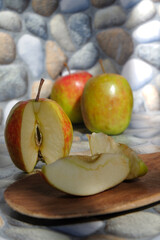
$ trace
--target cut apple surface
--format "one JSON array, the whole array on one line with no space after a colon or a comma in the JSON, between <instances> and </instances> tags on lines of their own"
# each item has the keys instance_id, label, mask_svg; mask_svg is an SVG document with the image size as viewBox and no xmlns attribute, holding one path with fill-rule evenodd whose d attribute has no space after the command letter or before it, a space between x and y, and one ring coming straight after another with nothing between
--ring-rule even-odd
<instances>
[{"instance_id":1,"label":"cut apple surface","mask_svg":"<svg viewBox=\"0 0 160 240\"><path fill-rule=\"evenodd\" d=\"M31 100L26 101L17 103L13 108L10 113L6 122L5 135L6 144L8 148L9 153L15 165L19 168L27 172L32 172L38 160L40 159L48 164L55 161L59 158L66 156L69 154L72 142L73 132L72 125L69 119L60 106L55 102L51 100L47 99L39 99L39 101Z\"/></svg>"},{"instance_id":2,"label":"cut apple surface","mask_svg":"<svg viewBox=\"0 0 160 240\"><path fill-rule=\"evenodd\" d=\"M49 184L58 189L67 193L74 195L82 196L86 196L96 194L113 187L122 182L127 176L130 170L128 158L122 154L109 154L103 153L105 154L99 154L91 156L84 156L78 155L62 158L55 162L48 165L44 165L42 169L42 173L45 178Z\"/></svg>"},{"instance_id":3,"label":"cut apple surface","mask_svg":"<svg viewBox=\"0 0 160 240\"><path fill-rule=\"evenodd\" d=\"M134 178L142 176L146 174L148 170L146 165L145 164L137 154L132 150L134 149L129 148L127 145L119 143L116 143L112 137L107 135L103 133L92 133L89 137L89 143L91 152L94 156L94 154L107 153L121 153L126 155L130 161L130 171L126 179L134 179Z\"/></svg>"}]
</instances>

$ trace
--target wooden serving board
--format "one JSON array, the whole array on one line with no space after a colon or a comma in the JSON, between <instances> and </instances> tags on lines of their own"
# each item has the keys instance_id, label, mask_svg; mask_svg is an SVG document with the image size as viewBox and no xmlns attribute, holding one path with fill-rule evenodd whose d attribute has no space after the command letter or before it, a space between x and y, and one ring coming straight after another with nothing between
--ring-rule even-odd
<instances>
[{"instance_id":1,"label":"wooden serving board","mask_svg":"<svg viewBox=\"0 0 160 240\"><path fill-rule=\"evenodd\" d=\"M160 201L160 152L156 153L139 155L147 165L149 170L147 174L144 176L135 180L124 182L111 189L95 195L84 197L80 197L69 195L55 189L46 183L46 182L39 173L33 174L28 176L23 179L19 180L8 187L5 192L4 195L6 201L10 207L20 213L30 216L38 218L57 220L59 219L63 220L67 219L89 217L103 216L108 214L117 213L145 206Z\"/></svg>"}]
</instances>

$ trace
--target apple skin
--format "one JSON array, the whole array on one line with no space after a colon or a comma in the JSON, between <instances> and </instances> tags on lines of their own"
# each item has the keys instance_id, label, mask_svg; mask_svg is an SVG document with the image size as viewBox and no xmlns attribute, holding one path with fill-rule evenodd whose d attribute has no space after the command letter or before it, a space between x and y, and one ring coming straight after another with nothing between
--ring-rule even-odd
<instances>
[{"instance_id":1,"label":"apple skin","mask_svg":"<svg viewBox=\"0 0 160 240\"><path fill-rule=\"evenodd\" d=\"M31 171L27 171L23 158L21 150L21 137L22 139L21 132L23 113L27 104L30 102L35 102L35 100L28 100L26 101L22 101L17 103L12 109L7 119L6 124L5 130L4 132L5 140L9 154L14 164L20 169L26 172L31 172L33 169ZM51 103L56 110L59 118L61 122L64 134L64 142L65 142L63 150L63 155L66 156L68 155L71 147L73 136L73 130L72 125L69 119L62 109L56 102L49 99L42 98L38 100L38 102L42 102L47 101ZM35 143L35 147L38 152L38 148ZM35 162L35 166L36 164L38 162Z\"/></svg>"},{"instance_id":2,"label":"apple skin","mask_svg":"<svg viewBox=\"0 0 160 240\"><path fill-rule=\"evenodd\" d=\"M127 80L122 76L117 74L107 73L89 79L85 86L81 100L81 109L84 122L87 128L92 132L102 132L109 135L114 135L122 133L128 126L130 122L132 112L133 104L133 96L131 88Z\"/></svg>"},{"instance_id":3,"label":"apple skin","mask_svg":"<svg viewBox=\"0 0 160 240\"><path fill-rule=\"evenodd\" d=\"M79 123L83 122L82 114L81 113L80 101L83 91L84 87L86 83L92 76L90 73L83 71L84 72L80 72L72 73L68 75L60 77L56 80L53 86L50 98L56 101L62 108L68 116L70 119L72 123Z\"/></svg>"}]
</instances>

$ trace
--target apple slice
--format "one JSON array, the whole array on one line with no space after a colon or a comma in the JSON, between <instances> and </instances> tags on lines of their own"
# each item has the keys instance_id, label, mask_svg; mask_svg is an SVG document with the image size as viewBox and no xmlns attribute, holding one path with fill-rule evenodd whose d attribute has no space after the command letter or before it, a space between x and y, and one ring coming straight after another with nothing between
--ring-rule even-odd
<instances>
[{"instance_id":1,"label":"apple slice","mask_svg":"<svg viewBox=\"0 0 160 240\"><path fill-rule=\"evenodd\" d=\"M130 171L126 179L134 179L134 178L142 176L146 174L148 170L146 165L145 164L137 154L132 150L134 149L129 148L127 145L119 143L116 143L112 137L107 135L103 133L92 133L89 137L89 142L91 153L91 154L108 153L120 153L124 154L129 158L130 162Z\"/></svg>"},{"instance_id":2,"label":"apple slice","mask_svg":"<svg viewBox=\"0 0 160 240\"><path fill-rule=\"evenodd\" d=\"M73 132L72 125L68 117L57 103L52 100L46 99L42 99L36 98L36 100L32 100L24 101L18 103L14 106L9 115L6 122L5 133L5 138L7 147L11 158L14 164L19 168L24 171L28 172L32 172L38 160L42 160L48 164L55 161L59 158L66 156L69 154L72 142Z\"/></svg>"},{"instance_id":3,"label":"apple slice","mask_svg":"<svg viewBox=\"0 0 160 240\"><path fill-rule=\"evenodd\" d=\"M127 176L130 170L129 161L127 157L121 153L114 154L102 153L104 154L99 154L91 156L86 156L78 155L70 156L62 158L55 162L48 165L44 165L42 169L42 174L50 185L60 190L73 195L86 196L96 194L113 187L122 182Z\"/></svg>"}]
</instances>

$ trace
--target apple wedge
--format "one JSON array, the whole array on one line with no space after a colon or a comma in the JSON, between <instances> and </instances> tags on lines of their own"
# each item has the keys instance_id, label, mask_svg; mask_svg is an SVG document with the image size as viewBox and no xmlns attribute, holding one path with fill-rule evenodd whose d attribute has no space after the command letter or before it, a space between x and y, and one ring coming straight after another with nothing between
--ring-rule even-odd
<instances>
[{"instance_id":1,"label":"apple wedge","mask_svg":"<svg viewBox=\"0 0 160 240\"><path fill-rule=\"evenodd\" d=\"M93 133L87 138L89 138L89 142L91 153L92 155L96 154L105 153L121 153L125 155L129 158L130 162L130 171L126 179L128 180L136 178L142 176L146 174L148 170L147 167L140 157L132 150L134 149L129 148L127 145L119 143L116 143L112 137L107 135L103 133Z\"/></svg>"},{"instance_id":2,"label":"apple wedge","mask_svg":"<svg viewBox=\"0 0 160 240\"><path fill-rule=\"evenodd\" d=\"M59 158L66 156L69 154L72 142L73 132L72 125L68 117L57 103L52 100L46 99L39 99L37 100L33 100L23 101L16 104L11 111L8 117L6 122L5 133L5 139L9 154L14 164L19 168L24 171L28 172L32 172L38 160L41 160L48 164L55 161Z\"/></svg>"},{"instance_id":3,"label":"apple wedge","mask_svg":"<svg viewBox=\"0 0 160 240\"><path fill-rule=\"evenodd\" d=\"M49 184L54 187L60 190L69 194L81 196L86 196L96 194L113 187L122 182L128 175L130 170L128 158L124 155L120 153L113 154L103 153L104 154L99 154L91 156L86 156L78 155L70 156L62 158L55 162L48 165L44 165L41 172L44 177Z\"/></svg>"}]
</instances>

